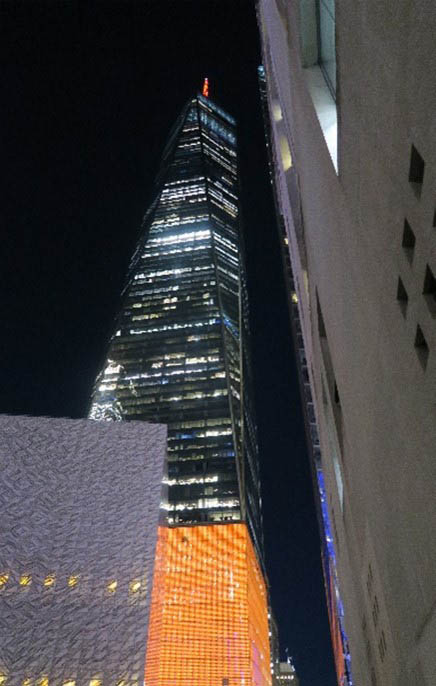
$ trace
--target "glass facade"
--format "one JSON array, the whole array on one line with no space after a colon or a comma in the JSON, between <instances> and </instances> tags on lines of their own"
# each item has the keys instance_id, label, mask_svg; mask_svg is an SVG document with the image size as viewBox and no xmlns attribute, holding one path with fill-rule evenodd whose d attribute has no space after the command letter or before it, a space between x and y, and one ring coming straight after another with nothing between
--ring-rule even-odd
<instances>
[{"instance_id":1,"label":"glass facade","mask_svg":"<svg viewBox=\"0 0 436 686\"><path fill-rule=\"evenodd\" d=\"M319 34L320 38L319 53L319 61L325 77L333 96L336 96L336 53L335 30L335 0L319 0L319 5L318 9L319 15Z\"/></svg>"},{"instance_id":2,"label":"glass facade","mask_svg":"<svg viewBox=\"0 0 436 686\"><path fill-rule=\"evenodd\" d=\"M163 529L160 536L155 566L145 673L145 686L267 686L271 686L267 604L265 582L246 525L241 523Z\"/></svg>"},{"instance_id":3,"label":"glass facade","mask_svg":"<svg viewBox=\"0 0 436 686\"><path fill-rule=\"evenodd\" d=\"M133 259L123 307L110 343L106 362L96 383L90 414L93 419L143 420L168 424L168 520L170 525L240 521L246 521L260 558L262 546L258 461L255 424L253 417L248 341L248 312L239 211L239 194L235 120L207 98L199 94L187 103L168 140L157 179L154 198L144 220L143 232Z\"/></svg>"},{"instance_id":4,"label":"glass facade","mask_svg":"<svg viewBox=\"0 0 436 686\"><path fill-rule=\"evenodd\" d=\"M335 0L300 0L300 30L301 52L303 67L308 68L319 65L332 96L336 100L336 49L335 26Z\"/></svg>"}]
</instances>

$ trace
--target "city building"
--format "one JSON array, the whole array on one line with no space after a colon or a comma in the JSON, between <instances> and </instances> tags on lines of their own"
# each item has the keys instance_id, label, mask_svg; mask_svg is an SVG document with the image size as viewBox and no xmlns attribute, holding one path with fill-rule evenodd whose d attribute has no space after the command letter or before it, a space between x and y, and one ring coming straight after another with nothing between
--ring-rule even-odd
<instances>
[{"instance_id":1,"label":"city building","mask_svg":"<svg viewBox=\"0 0 436 686\"><path fill-rule=\"evenodd\" d=\"M160 563L156 553L158 533L162 536L165 493L162 486L166 460L166 426L141 422L100 424L87 420L55 419L2 415L0 419L0 487L2 495L2 543L0 553L0 682L4 686L101 686L105 685L142 686L154 566Z\"/></svg>"},{"instance_id":2,"label":"city building","mask_svg":"<svg viewBox=\"0 0 436 686\"><path fill-rule=\"evenodd\" d=\"M279 673L277 679L277 683L281 686L299 686L299 680L292 663L289 659L288 661L279 663Z\"/></svg>"},{"instance_id":3,"label":"city building","mask_svg":"<svg viewBox=\"0 0 436 686\"><path fill-rule=\"evenodd\" d=\"M270 667L272 683L272 686L278 686L278 679L280 667L280 649L278 627L274 614L270 606L268 615L269 621L270 647Z\"/></svg>"},{"instance_id":4,"label":"city building","mask_svg":"<svg viewBox=\"0 0 436 686\"><path fill-rule=\"evenodd\" d=\"M321 500L331 573L331 598L340 593L341 602L329 606L330 618L336 613L335 653L337 668L348 636L352 670L337 675L339 684L346 679L362 686L397 686L436 683L436 577L435 451L436 345L435 314L436 138L435 134L436 78L434 42L436 9L430 2L418 7L406 0L362 2L257 0L270 126L270 137L278 210L282 219L293 282L290 296L298 311L300 346L305 382L310 391L319 455L315 481Z\"/></svg>"},{"instance_id":5,"label":"city building","mask_svg":"<svg viewBox=\"0 0 436 686\"><path fill-rule=\"evenodd\" d=\"M258 66L258 73L260 94L265 126L265 132L270 174L273 192L279 241L281 252L293 341L296 359L307 445L314 488L316 509L321 536L321 555L333 654L338 682L341 686L352 686L351 659L345 627L343 605L339 588L335 548L331 531L331 525L325 490L325 486L316 414L313 399L303 334L301 324L297 294L295 288L285 221L280 209L279 195L276 176L274 172L275 162L274 148L268 102L265 70L263 66ZM288 173L295 186L295 171L292 167ZM301 215L299 210L295 214L294 225L298 221Z\"/></svg>"},{"instance_id":6,"label":"city building","mask_svg":"<svg viewBox=\"0 0 436 686\"><path fill-rule=\"evenodd\" d=\"M268 631L266 620L267 597L264 580L247 527L244 523L236 523L170 527L166 530L165 553L158 556L159 560L155 573L145 675L145 686L208 686L212 683L221 686L247 684L251 686L267 686L271 685L269 658Z\"/></svg>"},{"instance_id":7,"label":"city building","mask_svg":"<svg viewBox=\"0 0 436 686\"><path fill-rule=\"evenodd\" d=\"M169 497L169 524L186 524L199 522L246 521L259 553L262 545L257 444L253 417L247 344L248 316L239 210L235 120L205 96L198 95L187 103L169 138L157 179L154 199L144 221L143 231L132 265L124 303L93 398L90 416L96 419L108 417L162 422L168 425Z\"/></svg>"},{"instance_id":8,"label":"city building","mask_svg":"<svg viewBox=\"0 0 436 686\"><path fill-rule=\"evenodd\" d=\"M154 587L164 589L153 598L146 676L147 686L183 686L209 686L212 679L221 686L233 686L237 671L249 686L267 686L271 683L266 584L264 574L258 455L253 407L248 328L248 309L240 212L235 120L209 98L207 81L202 93L190 99L179 117L165 147L153 197L132 262L122 308L92 400L90 416L97 420L141 420L161 422L168 425L168 524L166 554L172 559L157 570Z\"/></svg>"}]
</instances>

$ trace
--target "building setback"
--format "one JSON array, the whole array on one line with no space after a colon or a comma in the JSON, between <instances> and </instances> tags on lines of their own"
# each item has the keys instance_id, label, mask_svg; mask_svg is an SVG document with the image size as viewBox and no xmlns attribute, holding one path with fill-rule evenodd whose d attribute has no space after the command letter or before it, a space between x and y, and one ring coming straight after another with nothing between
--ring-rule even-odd
<instances>
[{"instance_id":1,"label":"building setback","mask_svg":"<svg viewBox=\"0 0 436 686\"><path fill-rule=\"evenodd\" d=\"M0 551L0 683L4 686L142 686L146 643L158 528L162 520L162 489L166 452L166 427L141 422L101 424L85 420L0 416L0 486L2 497L2 543Z\"/></svg>"},{"instance_id":2,"label":"building setback","mask_svg":"<svg viewBox=\"0 0 436 686\"><path fill-rule=\"evenodd\" d=\"M397 686L436 683L436 576L435 449L436 441L435 400L436 396L435 263L436 132L435 127L436 90L434 41L436 10L430 2L418 7L404 0L393 4L384 1L356 2L259 0L257 5L271 127L271 144L279 210L283 219L301 331L305 372L311 391L319 434L321 494L335 549L337 577L344 608L344 626L349 639L353 682L362 686ZM335 647L342 645L338 632Z\"/></svg>"},{"instance_id":3,"label":"building setback","mask_svg":"<svg viewBox=\"0 0 436 686\"><path fill-rule=\"evenodd\" d=\"M168 138L149 210L144 219L141 236L132 263L121 312L92 399L90 416L95 419L163 421L168 427L168 527L161 557L168 561L157 566L153 604L146 673L147 686L207 686L233 686L238 670L248 686L263 686L271 684L267 605L264 573L257 438L254 419L248 332L248 310L240 213L235 120L207 97L206 90L188 101Z\"/></svg>"}]
</instances>

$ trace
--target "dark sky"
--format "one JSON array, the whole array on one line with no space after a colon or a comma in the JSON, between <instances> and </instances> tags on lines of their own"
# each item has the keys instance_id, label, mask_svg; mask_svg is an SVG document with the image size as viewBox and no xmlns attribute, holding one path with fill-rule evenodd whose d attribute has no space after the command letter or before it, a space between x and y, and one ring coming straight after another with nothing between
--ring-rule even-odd
<instances>
[{"instance_id":1,"label":"dark sky","mask_svg":"<svg viewBox=\"0 0 436 686\"><path fill-rule=\"evenodd\" d=\"M1 218L1 412L74 417L84 417L93 381L102 363L106 342L120 303L120 293L168 131L188 98L201 86L203 76L209 76L212 97L238 119L243 212L245 222L256 399L261 453L266 556L273 606L279 625L282 653L287 645L301 679L301 686L333 686L335 682L324 599L317 528L281 266L267 167L256 71L260 58L253 3L242 0L219 0L135 2L16 2L1 2L1 37Z\"/></svg>"}]
</instances>

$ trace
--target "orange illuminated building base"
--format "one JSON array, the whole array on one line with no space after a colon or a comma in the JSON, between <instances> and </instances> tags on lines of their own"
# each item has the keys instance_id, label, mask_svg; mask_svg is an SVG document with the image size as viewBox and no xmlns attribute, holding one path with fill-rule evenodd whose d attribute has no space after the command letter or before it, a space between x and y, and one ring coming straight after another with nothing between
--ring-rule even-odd
<instances>
[{"instance_id":1,"label":"orange illuminated building base","mask_svg":"<svg viewBox=\"0 0 436 686\"><path fill-rule=\"evenodd\" d=\"M266 587L246 525L242 523L231 523L160 529L155 568L145 672L145 686L271 686Z\"/></svg>"}]
</instances>

